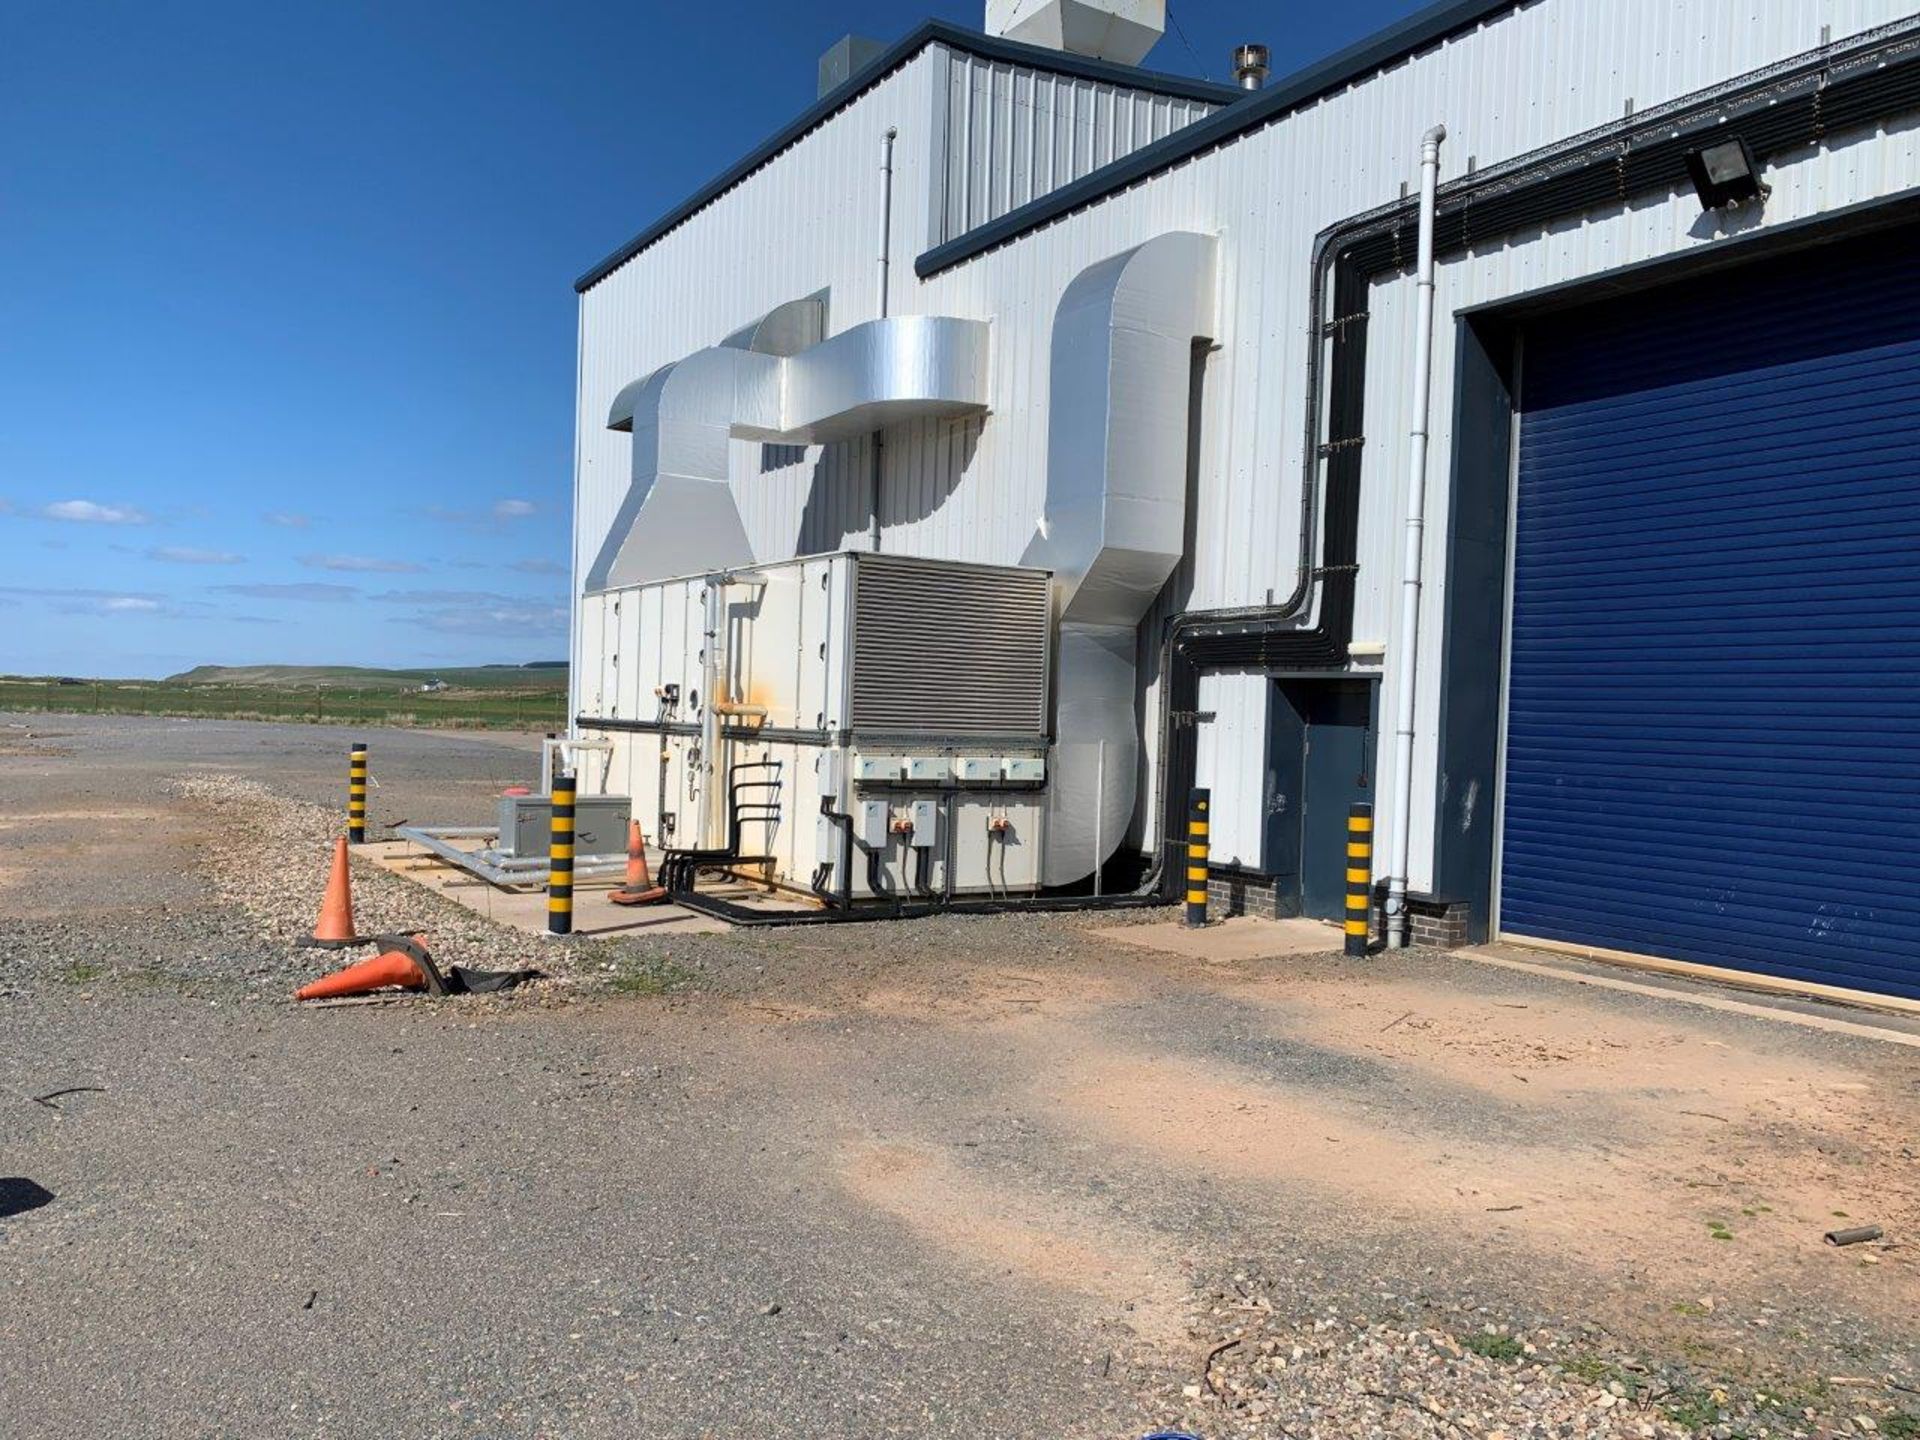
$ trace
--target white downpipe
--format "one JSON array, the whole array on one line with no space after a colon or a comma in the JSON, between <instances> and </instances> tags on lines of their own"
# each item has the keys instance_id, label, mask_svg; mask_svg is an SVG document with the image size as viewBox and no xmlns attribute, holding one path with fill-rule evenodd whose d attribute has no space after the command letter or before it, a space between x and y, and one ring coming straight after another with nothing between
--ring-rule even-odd
<instances>
[{"instance_id":1,"label":"white downpipe","mask_svg":"<svg viewBox=\"0 0 1920 1440\"><path fill-rule=\"evenodd\" d=\"M882 198L879 228L876 309L877 318L884 319L889 316L891 217L893 185L893 156L898 127L889 126L882 137L881 156L881 178ZM870 550L877 553L881 548L881 499L884 461L884 428L873 431L870 515Z\"/></svg>"},{"instance_id":2,"label":"white downpipe","mask_svg":"<svg viewBox=\"0 0 1920 1440\"><path fill-rule=\"evenodd\" d=\"M1387 944L1392 948L1406 947L1409 927L1406 902L1408 884L1418 661L1418 634L1424 547L1424 520L1433 342L1435 206L1441 144L1447 134L1443 125L1436 125L1422 136L1414 351L1408 484L1405 501L1400 627L1394 657L1397 674L1394 793L1389 819L1389 882L1387 902Z\"/></svg>"},{"instance_id":3,"label":"white downpipe","mask_svg":"<svg viewBox=\"0 0 1920 1440\"><path fill-rule=\"evenodd\" d=\"M704 604L699 784L700 788L699 823L695 846L709 849L722 843L721 827L725 824L720 799L724 770L720 763L721 733L721 708L725 698L728 668L725 652L725 591L729 576L716 572L706 578Z\"/></svg>"}]
</instances>

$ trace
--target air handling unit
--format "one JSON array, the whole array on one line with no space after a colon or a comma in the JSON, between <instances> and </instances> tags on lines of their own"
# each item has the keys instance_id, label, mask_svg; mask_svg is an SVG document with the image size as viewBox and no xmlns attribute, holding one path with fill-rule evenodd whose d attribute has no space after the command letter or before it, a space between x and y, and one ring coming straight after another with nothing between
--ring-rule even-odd
<instances>
[{"instance_id":1,"label":"air handling unit","mask_svg":"<svg viewBox=\"0 0 1920 1440\"><path fill-rule=\"evenodd\" d=\"M583 685L581 727L616 741L607 784L631 793L642 823L670 849L700 854L696 868L732 870L811 897L933 902L953 897L1031 895L1041 886L1048 772L1051 576L1043 570L844 552L620 588L584 598L583 624L596 633L604 663Z\"/></svg>"}]
</instances>

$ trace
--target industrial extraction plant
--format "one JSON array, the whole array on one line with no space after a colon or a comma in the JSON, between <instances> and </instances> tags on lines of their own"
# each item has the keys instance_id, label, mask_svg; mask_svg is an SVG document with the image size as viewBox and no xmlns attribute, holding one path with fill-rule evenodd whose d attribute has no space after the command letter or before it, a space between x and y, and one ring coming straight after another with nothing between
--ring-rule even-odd
<instances>
[{"instance_id":1,"label":"industrial extraction plant","mask_svg":"<svg viewBox=\"0 0 1920 1440\"><path fill-rule=\"evenodd\" d=\"M1339 918L1350 878L1365 882L1384 941L1454 944L1497 937L1819 990L1920 998L1920 228L1920 20L1907 0L1450 0L1294 75L1270 78L1264 46L1242 46L1227 85L1141 69L1166 9L1144 0L991 0L983 32L932 22L892 45L848 37L820 59L818 103L580 278L571 725L581 795L629 796L679 898L736 920L818 923L954 909L1166 903L1202 887L1220 910ZM1374 806L1374 865L1351 878L1345 837L1352 805ZM1186 854L1194 789L1208 791L1206 863Z\"/></svg>"}]
</instances>

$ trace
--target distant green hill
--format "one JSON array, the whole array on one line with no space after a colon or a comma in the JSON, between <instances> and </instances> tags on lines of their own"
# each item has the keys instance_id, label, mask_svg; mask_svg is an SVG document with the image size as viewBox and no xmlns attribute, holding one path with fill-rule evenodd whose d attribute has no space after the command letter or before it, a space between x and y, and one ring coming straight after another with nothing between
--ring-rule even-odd
<instances>
[{"instance_id":1,"label":"distant green hill","mask_svg":"<svg viewBox=\"0 0 1920 1440\"><path fill-rule=\"evenodd\" d=\"M540 662L527 666L493 665L474 667L399 669L346 666L290 666L284 665L230 666L202 665L167 678L166 684L202 686L248 686L292 689L413 690L437 680L454 689L499 691L512 689L559 690L567 684L566 662Z\"/></svg>"}]
</instances>

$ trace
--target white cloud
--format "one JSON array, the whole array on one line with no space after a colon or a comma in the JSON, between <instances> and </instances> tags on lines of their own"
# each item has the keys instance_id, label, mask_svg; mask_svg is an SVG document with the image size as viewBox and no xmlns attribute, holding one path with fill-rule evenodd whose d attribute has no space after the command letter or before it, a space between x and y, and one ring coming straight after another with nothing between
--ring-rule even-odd
<instances>
[{"instance_id":1,"label":"white cloud","mask_svg":"<svg viewBox=\"0 0 1920 1440\"><path fill-rule=\"evenodd\" d=\"M503 519L519 518L529 516L536 512L536 506L531 502L523 499L509 498L497 502L493 508L493 513L496 518Z\"/></svg>"},{"instance_id":2,"label":"white cloud","mask_svg":"<svg viewBox=\"0 0 1920 1440\"><path fill-rule=\"evenodd\" d=\"M357 599L360 591L350 586L319 582L228 584L214 587L218 591L257 599L341 603Z\"/></svg>"},{"instance_id":3,"label":"white cloud","mask_svg":"<svg viewBox=\"0 0 1920 1440\"><path fill-rule=\"evenodd\" d=\"M509 636L559 636L566 632L569 617L566 607L541 605L508 605L441 610L414 616L415 622L429 629L449 633Z\"/></svg>"},{"instance_id":4,"label":"white cloud","mask_svg":"<svg viewBox=\"0 0 1920 1440\"><path fill-rule=\"evenodd\" d=\"M146 552L149 558L172 563L200 565L227 565L241 563L244 557L231 552L178 546L163 546L150 549Z\"/></svg>"},{"instance_id":5,"label":"white cloud","mask_svg":"<svg viewBox=\"0 0 1920 1440\"><path fill-rule=\"evenodd\" d=\"M150 598L138 596L114 596L98 602L98 608L105 613L155 613L161 611L164 607L162 602Z\"/></svg>"},{"instance_id":6,"label":"white cloud","mask_svg":"<svg viewBox=\"0 0 1920 1440\"><path fill-rule=\"evenodd\" d=\"M491 591L444 589L413 589L409 590L393 590L372 594L368 598L375 603L435 607L505 606L510 607L541 604L546 602Z\"/></svg>"},{"instance_id":7,"label":"white cloud","mask_svg":"<svg viewBox=\"0 0 1920 1440\"><path fill-rule=\"evenodd\" d=\"M304 514L293 512L270 512L262 516L266 523L284 528L304 530L312 524L311 517Z\"/></svg>"},{"instance_id":8,"label":"white cloud","mask_svg":"<svg viewBox=\"0 0 1920 1440\"><path fill-rule=\"evenodd\" d=\"M133 506L121 505L105 505L89 500L75 499L51 503L43 507L39 513L44 518L68 522L125 525L144 525L150 523L150 517L143 511Z\"/></svg>"},{"instance_id":9,"label":"white cloud","mask_svg":"<svg viewBox=\"0 0 1920 1440\"><path fill-rule=\"evenodd\" d=\"M509 568L520 573L539 575L563 576L570 574L570 568L564 563L549 559L537 558L512 562Z\"/></svg>"},{"instance_id":10,"label":"white cloud","mask_svg":"<svg viewBox=\"0 0 1920 1440\"><path fill-rule=\"evenodd\" d=\"M409 561L340 554L315 554L299 556L299 563L306 567L343 572L372 573L416 573L425 569L422 565Z\"/></svg>"}]
</instances>

